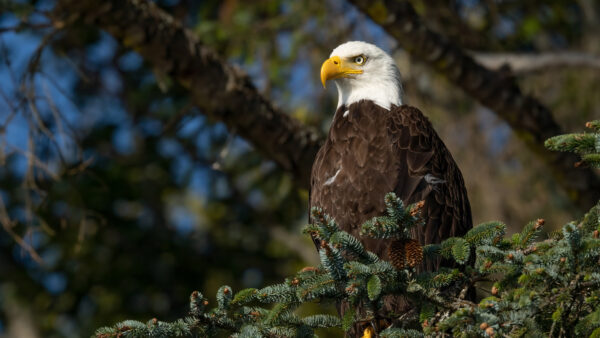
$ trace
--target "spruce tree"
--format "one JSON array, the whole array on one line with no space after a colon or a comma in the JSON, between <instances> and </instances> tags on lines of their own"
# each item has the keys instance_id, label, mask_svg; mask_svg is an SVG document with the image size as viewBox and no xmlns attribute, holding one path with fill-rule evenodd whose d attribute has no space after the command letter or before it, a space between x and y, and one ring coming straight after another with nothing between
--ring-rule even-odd
<instances>
[{"instance_id":1,"label":"spruce tree","mask_svg":"<svg viewBox=\"0 0 600 338\"><path fill-rule=\"evenodd\" d=\"M581 220L570 222L544 239L538 238L545 223L542 218L530 222L518 233L507 237L505 223L494 221L477 225L464 236L448 238L439 244L421 245L410 238L410 229L423 224L419 214L422 203L405 206L392 192L385 196L386 215L374 218L362 225L361 236L394 240L390 262L381 260L373 253L366 250L357 238L339 229L335 221L317 207L310 211L315 223L305 227L305 232L319 240L320 265L303 269L281 283L258 289L246 289L235 292L228 286L221 286L216 295L217 303L212 307L198 290L191 293L189 315L170 323L153 319L145 323L130 320L96 330L96 337L149 337L213 336L224 332L234 337L314 337L317 328L338 328L343 332L357 322L370 323L375 319L373 315L386 295L402 295L411 301L415 310L401 315L401 320L377 333L381 337L415 337L449 335L464 337L543 337L600 337L600 205L595 206ZM578 164L600 168L600 120L586 124L593 132L557 136L548 140L545 145L552 150L576 152L582 158ZM335 303L344 300L352 307L362 304L373 310L362 316L350 309L342 319L325 313L302 317L295 311L306 302ZM417 273L416 267L424 260L443 259L455 261L455 268L441 268L437 271ZM478 287L485 296L477 302L468 299L467 294L472 287ZM363 334L367 338L374 334L374 327L368 327Z\"/></svg>"}]
</instances>

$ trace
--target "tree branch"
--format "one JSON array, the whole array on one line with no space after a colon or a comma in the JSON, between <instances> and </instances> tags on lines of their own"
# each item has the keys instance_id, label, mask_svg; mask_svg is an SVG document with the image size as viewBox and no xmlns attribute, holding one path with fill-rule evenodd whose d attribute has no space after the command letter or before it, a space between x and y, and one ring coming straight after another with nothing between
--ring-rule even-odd
<instances>
[{"instance_id":1,"label":"tree branch","mask_svg":"<svg viewBox=\"0 0 600 338\"><path fill-rule=\"evenodd\" d=\"M523 94L513 78L484 67L456 45L429 29L420 18L408 1L382 0L376 1L364 0L349 0L381 26L403 46L415 59L422 60L478 101L495 112L508 123L527 146L531 150L545 162L557 182L567 191L568 195L582 210L586 210L600 200L600 178L590 169L576 168L572 165L578 160L571 154L550 152L544 148L544 141L550 137L561 134L561 129L554 119L549 109L533 98Z\"/></svg>"},{"instance_id":2,"label":"tree branch","mask_svg":"<svg viewBox=\"0 0 600 338\"><path fill-rule=\"evenodd\" d=\"M510 67L510 71L515 74L522 74L543 71L552 68L577 67L582 68L588 68L593 70L600 71L600 57L582 52L558 52L536 53L478 53L474 52L472 54L476 61L486 67L493 69L499 69L505 65Z\"/></svg>"},{"instance_id":3,"label":"tree branch","mask_svg":"<svg viewBox=\"0 0 600 338\"><path fill-rule=\"evenodd\" d=\"M305 126L276 108L258 92L247 75L240 70L230 65L218 56L214 51L198 42L194 35L178 21L160 9L152 2L144 0L91 0L87 1L71 0L60 0L53 14L55 21L63 21L76 24L81 23L92 24L108 32L124 45L135 50L161 73L171 78L190 90L191 99L203 113L216 120L224 122L230 130L235 132L253 144L255 148L267 157L273 160L285 170L292 173L300 187L308 188L312 163L320 146L321 136L312 129Z\"/></svg>"}]
</instances>

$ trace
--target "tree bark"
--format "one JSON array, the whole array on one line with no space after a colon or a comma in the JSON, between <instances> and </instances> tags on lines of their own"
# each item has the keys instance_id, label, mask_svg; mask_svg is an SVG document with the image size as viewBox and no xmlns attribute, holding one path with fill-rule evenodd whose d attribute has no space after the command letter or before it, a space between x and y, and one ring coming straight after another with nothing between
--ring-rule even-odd
<instances>
[{"instance_id":1,"label":"tree bark","mask_svg":"<svg viewBox=\"0 0 600 338\"><path fill-rule=\"evenodd\" d=\"M478 63L470 56L456 45L429 29L423 22L409 2L394 0L349 0L365 13L393 37L417 60L422 60L438 72L482 104L495 112L508 123L529 149L545 162L554 179L566 190L570 198L586 211L600 199L600 179L590 168L574 168L577 158L573 154L551 152L544 148L544 141L548 138L562 133L560 126L556 123L549 109L532 97L523 94L513 78L487 68Z\"/></svg>"},{"instance_id":2,"label":"tree bark","mask_svg":"<svg viewBox=\"0 0 600 338\"><path fill-rule=\"evenodd\" d=\"M308 189L312 164L323 138L315 131L277 109L259 93L247 75L220 58L214 51L198 42L195 36L180 23L151 2L144 0L60 0L54 12L54 21L64 21L69 25L90 24L107 31L124 45L135 50L158 71L178 82L190 90L190 96L195 105L205 114L214 119L225 123L230 131L239 135L247 140L266 157L273 160L285 170L292 173L300 187Z\"/></svg>"}]
</instances>

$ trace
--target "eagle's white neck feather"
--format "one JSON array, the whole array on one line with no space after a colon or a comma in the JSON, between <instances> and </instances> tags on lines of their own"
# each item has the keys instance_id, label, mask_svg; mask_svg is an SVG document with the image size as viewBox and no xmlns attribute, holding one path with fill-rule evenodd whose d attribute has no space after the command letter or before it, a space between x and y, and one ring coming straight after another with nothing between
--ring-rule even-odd
<instances>
[{"instance_id":1,"label":"eagle's white neck feather","mask_svg":"<svg viewBox=\"0 0 600 338\"><path fill-rule=\"evenodd\" d=\"M338 46L331 54L331 56L350 57L357 55L364 55L368 58L364 66L363 73L350 78L341 78L334 80L337 88L339 97L338 102L338 108L342 106L348 106L361 100L371 100L376 104L388 110L394 105L398 106L402 104L402 89L400 73L392 57L376 46L368 43L357 41L351 41Z\"/></svg>"},{"instance_id":2,"label":"eagle's white neck feather","mask_svg":"<svg viewBox=\"0 0 600 338\"><path fill-rule=\"evenodd\" d=\"M350 105L361 100L371 100L376 104L388 110L394 105L399 106L402 104L402 89L399 78L385 78L380 80L372 79L374 80L360 81L344 79L344 81L335 81L339 95L337 108Z\"/></svg>"}]
</instances>

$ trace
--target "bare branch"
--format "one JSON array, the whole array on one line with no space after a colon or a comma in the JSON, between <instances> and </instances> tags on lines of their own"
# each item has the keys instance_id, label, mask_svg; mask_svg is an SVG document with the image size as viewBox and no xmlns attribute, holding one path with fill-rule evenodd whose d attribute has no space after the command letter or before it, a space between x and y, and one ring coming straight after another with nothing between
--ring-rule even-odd
<instances>
[{"instance_id":1,"label":"bare branch","mask_svg":"<svg viewBox=\"0 0 600 338\"><path fill-rule=\"evenodd\" d=\"M29 253L29 254L38 264L43 265L44 263L42 259L31 245L27 242L13 230L14 226L16 225L16 221L11 220L8 214L2 195L0 195L0 223L5 231L6 231L19 246Z\"/></svg>"},{"instance_id":2,"label":"bare branch","mask_svg":"<svg viewBox=\"0 0 600 338\"><path fill-rule=\"evenodd\" d=\"M32 171L31 175L33 175L33 169L39 169L50 177L53 181L59 181L60 179L59 174L52 170L48 164L41 160L37 157L32 149L24 150L8 143L5 148L13 151L11 152L17 153L23 156L27 160L28 164L28 170L31 169ZM31 136L29 141L30 145L33 143L33 137ZM31 182L35 185L35 181ZM33 176L31 176L32 181L33 180Z\"/></svg>"},{"instance_id":3,"label":"bare branch","mask_svg":"<svg viewBox=\"0 0 600 338\"><path fill-rule=\"evenodd\" d=\"M486 67L493 69L499 69L504 66L509 66L512 73L517 74L523 74L548 70L554 68L563 68L567 67L588 68L600 71L600 56L579 52L558 52L556 53L548 52L536 54L498 53L481 53L473 52L472 54L476 61Z\"/></svg>"},{"instance_id":4,"label":"bare branch","mask_svg":"<svg viewBox=\"0 0 600 338\"><path fill-rule=\"evenodd\" d=\"M52 27L52 24L47 23L45 24L33 24L21 21L19 24L13 26L7 27L0 27L0 34L8 32L18 32L22 31L26 29L43 29Z\"/></svg>"}]
</instances>

